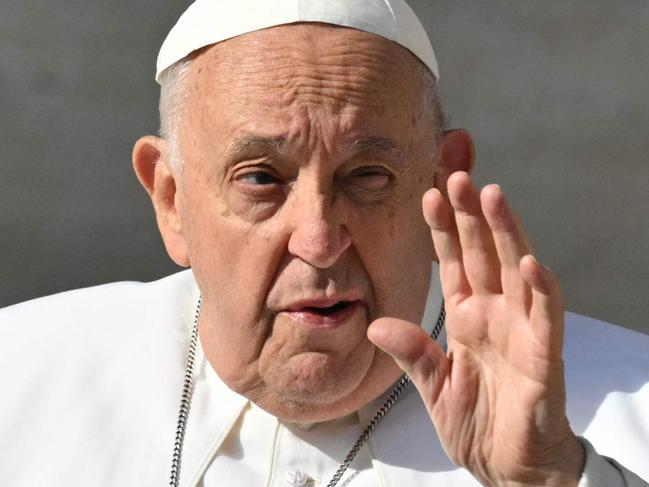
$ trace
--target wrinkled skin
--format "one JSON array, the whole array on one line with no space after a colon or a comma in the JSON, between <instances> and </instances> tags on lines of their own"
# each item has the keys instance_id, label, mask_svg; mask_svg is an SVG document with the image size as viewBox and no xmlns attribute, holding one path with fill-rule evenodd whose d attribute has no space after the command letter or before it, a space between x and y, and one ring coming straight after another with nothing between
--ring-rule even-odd
<instances>
[{"instance_id":1,"label":"wrinkled skin","mask_svg":"<svg viewBox=\"0 0 649 487\"><path fill-rule=\"evenodd\" d=\"M184 166L181 174L170 166L168 141L153 137L141 138L134 150L134 168L152 198L162 236L170 256L180 265L192 266L204 300L199 336L208 361L230 387L281 419L304 422L325 420L351 413L387 389L405 369L414 379L450 458L469 469L485 485L575 485L584 455L566 421L561 351L562 331L562 302L554 277L530 256L525 237L498 188L490 185L480 197L467 175L473 164L473 149L468 133L454 130L435 137L435 126L421 109L422 84L415 68L418 61L406 50L377 36L349 29L313 24L282 26L244 35L200 51L191 63L179 137ZM448 356L416 325L422 317L434 253L438 253L448 314L449 352ZM336 326L316 326L302 319L305 299L353 300L358 306Z\"/></svg>"}]
</instances>

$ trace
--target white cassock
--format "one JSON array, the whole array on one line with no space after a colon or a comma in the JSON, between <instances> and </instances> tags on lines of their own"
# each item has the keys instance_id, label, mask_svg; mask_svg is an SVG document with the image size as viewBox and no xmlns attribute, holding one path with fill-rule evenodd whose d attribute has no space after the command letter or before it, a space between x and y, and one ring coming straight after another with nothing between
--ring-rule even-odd
<instances>
[{"instance_id":1,"label":"white cassock","mask_svg":"<svg viewBox=\"0 0 649 487\"><path fill-rule=\"evenodd\" d=\"M191 329L199 293L190 270L150 283L118 283L58 294L0 310L0 486L160 486L168 484L174 439ZM183 448L180 486L325 486L382 401L378 399L350 416L312 426L283 423L227 388L206 361L199 346L194 378L195 386ZM588 445L587 465L580 486L612 487L648 485L639 478L649 479L649 337L568 312L566 322L565 355L569 418L574 432L588 439L598 453ZM478 486L471 474L448 461L416 390L411 385L373 433L339 484L353 487ZM423 326L432 327L441 306L441 294L435 268Z\"/></svg>"}]
</instances>

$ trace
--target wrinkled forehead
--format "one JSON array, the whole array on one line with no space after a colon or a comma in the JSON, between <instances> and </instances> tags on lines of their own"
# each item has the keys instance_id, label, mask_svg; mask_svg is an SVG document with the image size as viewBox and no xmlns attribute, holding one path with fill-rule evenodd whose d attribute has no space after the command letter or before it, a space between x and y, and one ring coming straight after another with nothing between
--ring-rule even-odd
<instances>
[{"instance_id":1,"label":"wrinkled forehead","mask_svg":"<svg viewBox=\"0 0 649 487\"><path fill-rule=\"evenodd\" d=\"M273 27L239 36L202 49L193 55L188 75L189 93L204 100L219 100L228 104L283 105L298 101L305 102L327 99L332 106L362 106L379 108L397 100L402 106L412 100L418 99L421 93L421 74L425 67L410 51L393 42L373 34L349 28L315 23L300 23Z\"/></svg>"}]
</instances>

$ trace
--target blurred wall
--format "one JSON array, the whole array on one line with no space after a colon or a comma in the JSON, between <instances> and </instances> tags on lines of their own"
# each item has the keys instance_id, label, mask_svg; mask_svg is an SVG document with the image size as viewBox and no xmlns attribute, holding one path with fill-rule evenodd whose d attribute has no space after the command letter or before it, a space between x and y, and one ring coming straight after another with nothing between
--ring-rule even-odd
<instances>
[{"instance_id":1,"label":"blurred wall","mask_svg":"<svg viewBox=\"0 0 649 487\"><path fill-rule=\"evenodd\" d=\"M649 321L645 316L649 303L649 88L649 2L639 0L574 2L418 0L411 3L426 22L441 65L441 94L452 125L468 128L475 137L478 157L477 178L480 183L499 182L524 219L540 258L559 274L569 309L649 333ZM150 280L175 271L158 237L150 203L131 172L130 151L137 136L157 131L157 86L153 79L156 53L168 29L189 2L68 0L3 0L0 10L0 251L0 306L67 289L124 279Z\"/></svg>"}]
</instances>

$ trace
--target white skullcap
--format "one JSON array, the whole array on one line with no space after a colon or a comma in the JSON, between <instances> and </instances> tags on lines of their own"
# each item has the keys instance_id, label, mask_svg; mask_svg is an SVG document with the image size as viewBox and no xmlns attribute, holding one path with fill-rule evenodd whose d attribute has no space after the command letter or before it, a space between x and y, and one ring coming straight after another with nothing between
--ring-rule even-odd
<instances>
[{"instance_id":1,"label":"white skullcap","mask_svg":"<svg viewBox=\"0 0 649 487\"><path fill-rule=\"evenodd\" d=\"M402 0L196 0L182 15L165 40L158 55L156 81L160 82L160 76L163 71L197 49L247 33L275 26L299 22L320 22L362 30L388 39L408 49L428 67L435 77L439 80L439 69L433 49L423 26L411 8Z\"/></svg>"}]
</instances>

